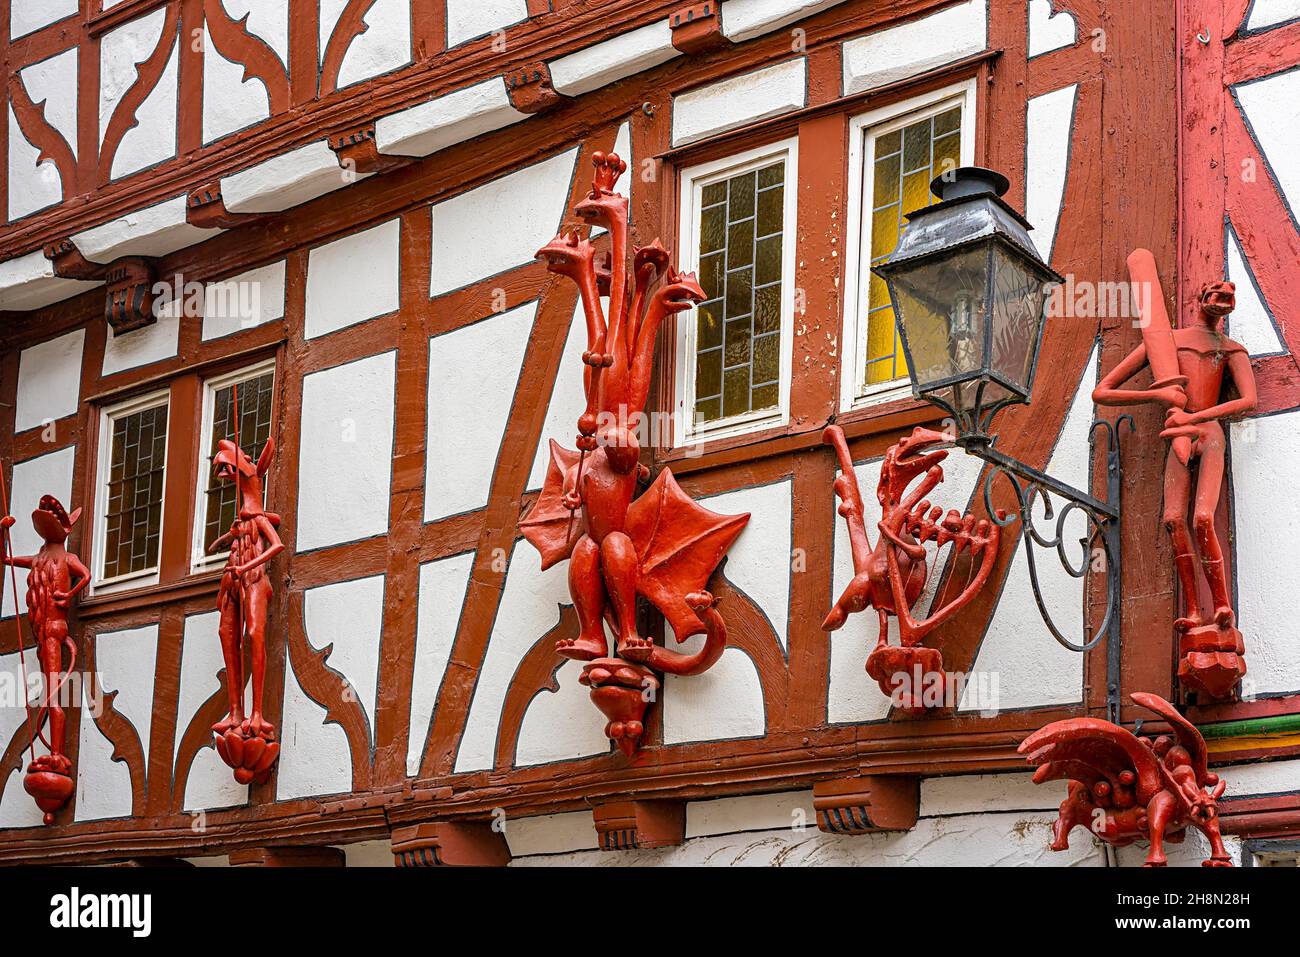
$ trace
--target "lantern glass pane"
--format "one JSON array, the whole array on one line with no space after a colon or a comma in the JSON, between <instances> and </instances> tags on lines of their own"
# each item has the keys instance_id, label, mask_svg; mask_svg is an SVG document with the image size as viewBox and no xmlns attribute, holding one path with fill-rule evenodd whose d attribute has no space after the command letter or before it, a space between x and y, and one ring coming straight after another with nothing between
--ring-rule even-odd
<instances>
[{"instance_id":1,"label":"lantern glass pane","mask_svg":"<svg viewBox=\"0 0 1300 957\"><path fill-rule=\"evenodd\" d=\"M993 256L993 279L991 368L1026 395L1030 392L1033 361L1042 326L1047 286L1038 270L1029 268L1023 257L1004 247L997 246Z\"/></svg>"},{"instance_id":2,"label":"lantern glass pane","mask_svg":"<svg viewBox=\"0 0 1300 957\"><path fill-rule=\"evenodd\" d=\"M931 259L901 268L889 278L899 323L908 348L916 387L923 392L929 385L960 376L977 375L983 370L988 254L987 245L979 244L939 258Z\"/></svg>"}]
</instances>

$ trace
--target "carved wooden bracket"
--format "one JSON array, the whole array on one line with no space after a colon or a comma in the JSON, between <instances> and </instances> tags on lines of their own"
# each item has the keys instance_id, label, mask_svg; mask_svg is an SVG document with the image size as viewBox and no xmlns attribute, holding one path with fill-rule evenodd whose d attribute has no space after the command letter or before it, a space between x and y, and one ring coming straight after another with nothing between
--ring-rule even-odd
<instances>
[{"instance_id":1,"label":"carved wooden bracket","mask_svg":"<svg viewBox=\"0 0 1300 957\"><path fill-rule=\"evenodd\" d=\"M505 79L512 106L520 112L531 114L541 113L559 106L566 98L554 90L548 65L541 60L523 67L516 68L507 73Z\"/></svg>"},{"instance_id":2,"label":"carved wooden bracket","mask_svg":"<svg viewBox=\"0 0 1300 957\"><path fill-rule=\"evenodd\" d=\"M503 833L494 830L489 822L459 821L455 822L431 822L392 829L391 845L396 867L444 866L461 867L499 867L507 865L512 858Z\"/></svg>"},{"instance_id":3,"label":"carved wooden bracket","mask_svg":"<svg viewBox=\"0 0 1300 957\"><path fill-rule=\"evenodd\" d=\"M228 855L230 866L297 867L345 867L345 855L341 849L327 846L273 846L240 849L232 851Z\"/></svg>"},{"instance_id":4,"label":"carved wooden bracket","mask_svg":"<svg viewBox=\"0 0 1300 957\"><path fill-rule=\"evenodd\" d=\"M155 261L144 257L125 257L110 264L105 271L106 295L105 316L115 333L119 334L149 325L156 321L154 306Z\"/></svg>"},{"instance_id":5,"label":"carved wooden bracket","mask_svg":"<svg viewBox=\"0 0 1300 957\"><path fill-rule=\"evenodd\" d=\"M213 183L193 191L187 198L186 220L189 224L198 228L213 229L229 229L250 224L262 218L256 215L231 213L225 209L219 183Z\"/></svg>"},{"instance_id":6,"label":"carved wooden bracket","mask_svg":"<svg viewBox=\"0 0 1300 957\"><path fill-rule=\"evenodd\" d=\"M915 826L919 813L919 779L913 776L893 775L869 775L856 777L816 782L814 786L814 803L819 831L840 835L858 835L888 831L906 831Z\"/></svg>"},{"instance_id":7,"label":"carved wooden bracket","mask_svg":"<svg viewBox=\"0 0 1300 957\"><path fill-rule=\"evenodd\" d=\"M379 152L375 138L375 125L370 123L365 125L332 135L328 139L329 146L335 153L342 168L360 175L386 172L408 164L409 160L398 157L384 155Z\"/></svg>"},{"instance_id":8,"label":"carved wooden bracket","mask_svg":"<svg viewBox=\"0 0 1300 957\"><path fill-rule=\"evenodd\" d=\"M596 806L592 811L600 849L604 851L653 848L680 845L685 839L685 801L631 801L613 802Z\"/></svg>"},{"instance_id":9,"label":"carved wooden bracket","mask_svg":"<svg viewBox=\"0 0 1300 957\"><path fill-rule=\"evenodd\" d=\"M705 2L693 4L678 10L670 15L671 41L673 46L684 53L701 54L732 45L730 40L722 33L718 0L709 0Z\"/></svg>"}]
</instances>

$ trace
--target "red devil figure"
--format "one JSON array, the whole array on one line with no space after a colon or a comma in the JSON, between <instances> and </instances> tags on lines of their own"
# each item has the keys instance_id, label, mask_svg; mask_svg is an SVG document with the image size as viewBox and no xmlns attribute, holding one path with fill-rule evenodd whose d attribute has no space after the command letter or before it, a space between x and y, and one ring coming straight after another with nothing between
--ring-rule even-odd
<instances>
[{"instance_id":1,"label":"red devil figure","mask_svg":"<svg viewBox=\"0 0 1300 957\"><path fill-rule=\"evenodd\" d=\"M238 513L229 531L211 544L209 554L229 547L230 551L218 593L219 631L225 663L229 714L213 726L217 750L240 784L266 781L279 753L274 727L263 718L263 691L266 661L266 625L273 590L264 566L285 549L278 535L279 516L263 510L263 478L269 469L275 445L269 438L256 464L231 440L221 440L212 464L217 477L236 485ZM250 716L243 716L244 652L248 652L252 681L252 707Z\"/></svg>"},{"instance_id":2,"label":"red devil figure","mask_svg":"<svg viewBox=\"0 0 1300 957\"><path fill-rule=\"evenodd\" d=\"M76 645L69 631L68 613L74 600L90 583L90 572L76 555L66 550L65 543L81 512L79 507L70 516L55 496L43 495L32 515L33 526L44 542L35 556L5 556L5 564L29 570L26 600L29 622L44 677L44 699L34 723L38 734L47 714L49 718L49 737L40 737L49 750L49 754L32 759L23 785L44 813L44 824L52 824L56 811L68 801L75 787L71 774L72 764L66 755L66 725L61 693L77 661ZM6 530L16 522L13 516L4 516L0 521ZM69 657L67 672L61 665L65 646Z\"/></svg>"},{"instance_id":3,"label":"red devil figure","mask_svg":"<svg viewBox=\"0 0 1300 957\"><path fill-rule=\"evenodd\" d=\"M586 318L588 349L583 355L586 408L578 420L577 453L551 442L551 460L542 493L519 528L541 554L545 569L569 557L569 587L581 625L578 638L558 641L559 655L589 662L581 680L592 688L592 698L610 720L606 731L626 754L634 754L643 731L642 718L658 682L652 671L694 676L714 665L726 647L726 630L705 584L750 516L720 516L695 504L666 468L639 498L638 483L649 476L639 461L640 443L638 436L649 391L656 336L662 321L706 299L694 275L679 273L669 265L669 254L657 241L632 253L632 282L628 274L628 199L612 189L626 165L616 154L595 153L593 189L574 209L584 220L608 229L613 254L598 266L593 244L575 233L559 235L537 253L550 271L566 276L578 286ZM646 598L663 613L679 641L704 632L707 641L695 655L672 653L637 632L637 596ZM607 623L616 637L616 657L608 658ZM599 299L608 294L610 313L607 321Z\"/></svg>"}]
</instances>

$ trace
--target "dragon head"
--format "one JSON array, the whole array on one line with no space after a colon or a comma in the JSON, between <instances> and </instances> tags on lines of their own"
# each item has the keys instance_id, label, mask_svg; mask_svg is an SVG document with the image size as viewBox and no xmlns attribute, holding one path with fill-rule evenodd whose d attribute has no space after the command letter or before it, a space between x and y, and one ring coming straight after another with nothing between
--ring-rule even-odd
<instances>
[{"instance_id":1,"label":"dragon head","mask_svg":"<svg viewBox=\"0 0 1300 957\"><path fill-rule=\"evenodd\" d=\"M568 277L576 282L584 269L591 269L595 253L594 246L587 240L583 239L575 232L561 232L535 254L535 258L545 263L548 271Z\"/></svg>"},{"instance_id":2,"label":"dragon head","mask_svg":"<svg viewBox=\"0 0 1300 957\"><path fill-rule=\"evenodd\" d=\"M704 301L708 297L700 286L694 273L679 273L669 265L663 284L654 292L654 299L669 313L676 313L690 308L694 305Z\"/></svg>"},{"instance_id":3,"label":"dragon head","mask_svg":"<svg viewBox=\"0 0 1300 957\"><path fill-rule=\"evenodd\" d=\"M916 477L939 465L948 455L948 450L931 448L937 445L951 445L952 439L950 435L918 426L910 435L890 448L885 457L878 487L878 498L882 506L898 502L908 486Z\"/></svg>"},{"instance_id":4,"label":"dragon head","mask_svg":"<svg viewBox=\"0 0 1300 957\"><path fill-rule=\"evenodd\" d=\"M56 497L47 494L42 496L32 515L33 527L47 544L63 544L82 513L79 507L70 516Z\"/></svg>"},{"instance_id":5,"label":"dragon head","mask_svg":"<svg viewBox=\"0 0 1300 957\"><path fill-rule=\"evenodd\" d=\"M588 195L574 207L574 212L588 223L604 225L608 227L618 215L626 216L627 198L614 191L618 178L627 168L626 162L616 154L598 151L593 154L592 161L595 168L592 188Z\"/></svg>"}]
</instances>

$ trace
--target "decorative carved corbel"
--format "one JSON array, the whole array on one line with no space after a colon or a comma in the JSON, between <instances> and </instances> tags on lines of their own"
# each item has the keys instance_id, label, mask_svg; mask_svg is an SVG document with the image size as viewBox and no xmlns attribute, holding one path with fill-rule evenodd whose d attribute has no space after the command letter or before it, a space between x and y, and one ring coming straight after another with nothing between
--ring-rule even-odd
<instances>
[{"instance_id":1,"label":"decorative carved corbel","mask_svg":"<svg viewBox=\"0 0 1300 957\"><path fill-rule=\"evenodd\" d=\"M375 126L373 122L328 137L329 146L335 153L341 168L361 176L389 171L409 163L408 159L380 154L375 138Z\"/></svg>"},{"instance_id":2,"label":"decorative carved corbel","mask_svg":"<svg viewBox=\"0 0 1300 957\"><path fill-rule=\"evenodd\" d=\"M543 60L513 69L506 74L505 80L512 106L520 112L531 114L541 113L557 107L568 98L563 96L554 90L548 65Z\"/></svg>"},{"instance_id":3,"label":"decorative carved corbel","mask_svg":"<svg viewBox=\"0 0 1300 957\"><path fill-rule=\"evenodd\" d=\"M88 262L70 239L61 239L44 247L44 254L51 262L56 277L105 283L105 318L118 335L156 322L153 287L156 280L156 260L146 257L124 257L106 265Z\"/></svg>"},{"instance_id":4,"label":"decorative carved corbel","mask_svg":"<svg viewBox=\"0 0 1300 957\"><path fill-rule=\"evenodd\" d=\"M669 19L672 45L683 53L702 54L732 45L731 41L722 33L718 0L707 0L707 2L693 4L672 13Z\"/></svg>"},{"instance_id":5,"label":"decorative carved corbel","mask_svg":"<svg viewBox=\"0 0 1300 957\"><path fill-rule=\"evenodd\" d=\"M1067 850L1072 829L1083 826L1104 843L1121 848L1142 839L1151 842L1145 867L1165 866L1164 842L1182 843L1188 826L1201 831L1210 844L1211 856L1202 863L1209 868L1233 866L1220 834L1218 803L1227 784L1208 768L1208 751L1200 732L1166 700L1152 693L1134 693L1131 700L1168 722L1174 734L1138 737L1123 727L1101 719L1086 717L1053 722L1025 739L1018 749L1036 769L1033 781L1068 780L1068 793L1053 829L1052 851Z\"/></svg>"},{"instance_id":6,"label":"decorative carved corbel","mask_svg":"<svg viewBox=\"0 0 1300 957\"><path fill-rule=\"evenodd\" d=\"M716 664L727 644L727 629L706 583L748 521L749 515L723 516L701 507L682 491L668 468L644 489L650 471L640 463L640 432L649 391L658 329L664 320L706 298L694 275L673 270L668 252L657 241L628 255L628 199L613 189L626 164L616 155L597 152L592 190L574 209L580 218L609 230L611 253L607 263L598 263L593 243L575 233L562 233L537 253L550 271L568 277L578 286L586 317L588 346L583 356L586 409L578 419L577 452L550 443L551 459L540 497L518 527L541 555L543 570L569 558L569 586L580 624L580 636L557 641L557 654L586 663L580 682L590 687L592 700L607 718L606 733L629 758L637 751L644 731L644 715L660 684L656 673L696 676ZM671 651L639 633L637 621L637 598L644 598L663 615L678 642L704 633L703 647L690 655ZM610 656L606 620L616 632L615 654ZM601 295L610 297L608 321L601 306Z\"/></svg>"},{"instance_id":7,"label":"decorative carved corbel","mask_svg":"<svg viewBox=\"0 0 1300 957\"><path fill-rule=\"evenodd\" d=\"M327 846L272 846L268 847L245 848L231 851L228 856L230 866L295 867L345 867L345 854L341 849Z\"/></svg>"},{"instance_id":8,"label":"decorative carved corbel","mask_svg":"<svg viewBox=\"0 0 1300 957\"><path fill-rule=\"evenodd\" d=\"M206 229L231 229L250 224L260 219L259 215L230 213L225 207L219 183L213 183L195 190L187 196L186 221L193 226Z\"/></svg>"},{"instance_id":9,"label":"decorative carved corbel","mask_svg":"<svg viewBox=\"0 0 1300 957\"><path fill-rule=\"evenodd\" d=\"M684 841L685 831L686 806L684 801L654 800L650 801L620 801L597 805L592 811L600 849L606 851L655 848L680 845Z\"/></svg>"},{"instance_id":10,"label":"decorative carved corbel","mask_svg":"<svg viewBox=\"0 0 1300 957\"><path fill-rule=\"evenodd\" d=\"M452 867L502 867L510 863L511 854L503 833L493 829L491 823L480 821L445 821L423 823L392 829L391 844L395 865L401 867L447 866Z\"/></svg>"},{"instance_id":11,"label":"decorative carved corbel","mask_svg":"<svg viewBox=\"0 0 1300 957\"><path fill-rule=\"evenodd\" d=\"M858 835L888 831L906 831L915 826L919 813L919 779L913 776L897 775L867 775L814 783L814 805L819 831L838 835Z\"/></svg>"},{"instance_id":12,"label":"decorative carved corbel","mask_svg":"<svg viewBox=\"0 0 1300 957\"><path fill-rule=\"evenodd\" d=\"M866 663L866 671L904 713L919 713L948 704L947 681L940 650L923 646L921 642L971 601L987 581L998 558L1001 528L994 522L934 506L925 498L944 480L940 464L949 453L935 446L952 443L949 435L919 427L886 451L876 494L882 508L878 542L872 547L867 531L864 504L843 430L834 424L825 430L824 441L835 448L841 471L833 486L849 531L855 576L821 624L824 631L841 629L849 615L873 607L879 618L878 642ZM919 622L911 615L930 575L925 544L952 545L952 556L968 552L972 569L962 592ZM888 645L889 616L899 619L900 645ZM909 494L908 489L919 476L925 476Z\"/></svg>"}]
</instances>

